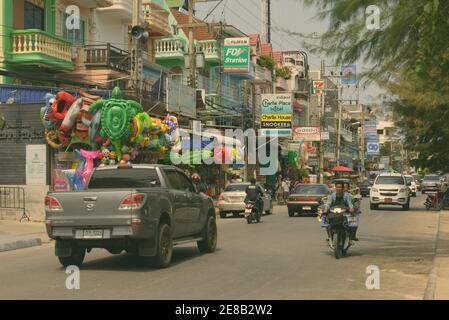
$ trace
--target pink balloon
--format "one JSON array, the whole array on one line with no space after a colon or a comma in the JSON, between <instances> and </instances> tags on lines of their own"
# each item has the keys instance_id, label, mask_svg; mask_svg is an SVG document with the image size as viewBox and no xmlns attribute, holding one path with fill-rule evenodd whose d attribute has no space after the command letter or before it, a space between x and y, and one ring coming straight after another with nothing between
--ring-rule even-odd
<instances>
[{"instance_id":1,"label":"pink balloon","mask_svg":"<svg viewBox=\"0 0 449 320\"><path fill-rule=\"evenodd\" d=\"M99 157L100 153L100 151L99 150L95 151L88 151L81 149L80 148L80 153L86 160L85 166L84 166L82 174L83 180L83 186L85 187L90 176L94 168L94 164L93 160Z\"/></svg>"}]
</instances>

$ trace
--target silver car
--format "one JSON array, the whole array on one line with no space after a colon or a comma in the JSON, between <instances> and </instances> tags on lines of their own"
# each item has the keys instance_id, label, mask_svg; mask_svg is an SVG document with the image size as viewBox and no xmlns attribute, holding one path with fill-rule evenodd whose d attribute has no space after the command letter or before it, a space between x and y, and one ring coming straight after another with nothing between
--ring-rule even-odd
<instances>
[{"instance_id":1,"label":"silver car","mask_svg":"<svg viewBox=\"0 0 449 320\"><path fill-rule=\"evenodd\" d=\"M220 216L221 218L225 218L231 212L234 216L238 216L245 211L245 205L244 200L246 196L246 189L251 183L231 183L225 187L225 190L219 195L218 200L218 205ZM257 184L262 194L263 200L263 211L267 214L272 214L273 207L271 199L271 195L264 189L262 185Z\"/></svg>"}]
</instances>

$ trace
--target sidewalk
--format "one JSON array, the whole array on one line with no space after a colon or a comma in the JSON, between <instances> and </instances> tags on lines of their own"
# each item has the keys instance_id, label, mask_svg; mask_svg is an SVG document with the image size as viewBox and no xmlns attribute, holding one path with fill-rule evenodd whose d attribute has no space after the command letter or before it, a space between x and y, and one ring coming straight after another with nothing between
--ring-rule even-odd
<instances>
[{"instance_id":1,"label":"sidewalk","mask_svg":"<svg viewBox=\"0 0 449 320\"><path fill-rule=\"evenodd\" d=\"M45 223L29 222L24 222L5 220L0 220L0 252L36 246L40 246L42 243L49 243L50 241L46 233L45 227Z\"/></svg>"},{"instance_id":2,"label":"sidewalk","mask_svg":"<svg viewBox=\"0 0 449 320\"><path fill-rule=\"evenodd\" d=\"M440 211L439 224L436 246L436 253L433 268L431 272L426 292L424 299L431 300L449 300L449 211Z\"/></svg>"}]
</instances>

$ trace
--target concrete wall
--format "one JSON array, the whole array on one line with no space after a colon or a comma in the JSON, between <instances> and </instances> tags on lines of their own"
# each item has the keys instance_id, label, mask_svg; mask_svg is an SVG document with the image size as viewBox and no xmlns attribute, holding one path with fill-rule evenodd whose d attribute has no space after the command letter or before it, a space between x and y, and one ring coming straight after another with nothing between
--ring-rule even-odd
<instances>
[{"instance_id":1,"label":"concrete wall","mask_svg":"<svg viewBox=\"0 0 449 320\"><path fill-rule=\"evenodd\" d=\"M48 186L17 186L10 186L13 187L21 187L25 188L25 202L26 212L29 217L31 221L37 221L41 222L45 221L45 211L44 200L45 196L49 189ZM19 220L22 215L22 210L4 209L0 209L0 220Z\"/></svg>"}]
</instances>

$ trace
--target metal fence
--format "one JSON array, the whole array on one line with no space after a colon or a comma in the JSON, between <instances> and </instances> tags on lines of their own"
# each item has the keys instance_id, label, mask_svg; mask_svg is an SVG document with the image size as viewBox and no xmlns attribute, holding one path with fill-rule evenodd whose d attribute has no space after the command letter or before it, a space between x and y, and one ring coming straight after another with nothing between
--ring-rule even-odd
<instances>
[{"instance_id":1,"label":"metal fence","mask_svg":"<svg viewBox=\"0 0 449 320\"><path fill-rule=\"evenodd\" d=\"M25 198L25 189L21 187L6 187L0 186L0 209L9 209L18 210L22 211L22 217L20 218L20 222L25 219L30 220L30 219L26 213Z\"/></svg>"}]
</instances>

